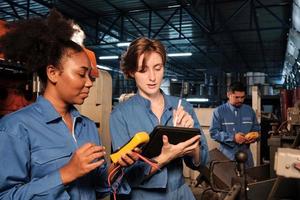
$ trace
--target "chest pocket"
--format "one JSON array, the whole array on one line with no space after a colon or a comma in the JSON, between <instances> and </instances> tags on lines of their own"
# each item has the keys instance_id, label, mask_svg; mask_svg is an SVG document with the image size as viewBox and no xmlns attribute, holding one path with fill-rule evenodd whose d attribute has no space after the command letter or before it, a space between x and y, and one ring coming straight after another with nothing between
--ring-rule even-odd
<instances>
[{"instance_id":1,"label":"chest pocket","mask_svg":"<svg viewBox=\"0 0 300 200\"><path fill-rule=\"evenodd\" d=\"M235 123L236 122L223 120L222 125L222 130L226 131L227 132L235 132Z\"/></svg>"},{"instance_id":2,"label":"chest pocket","mask_svg":"<svg viewBox=\"0 0 300 200\"><path fill-rule=\"evenodd\" d=\"M56 170L60 168L68 162L72 154L72 152L64 147L52 147L50 148L40 149L32 153L32 175L35 176L41 176L45 175L50 172Z\"/></svg>"},{"instance_id":3,"label":"chest pocket","mask_svg":"<svg viewBox=\"0 0 300 200\"><path fill-rule=\"evenodd\" d=\"M245 133L247 133L251 131L252 129L253 122L249 120L244 120L240 123L242 123L242 131Z\"/></svg>"}]
</instances>

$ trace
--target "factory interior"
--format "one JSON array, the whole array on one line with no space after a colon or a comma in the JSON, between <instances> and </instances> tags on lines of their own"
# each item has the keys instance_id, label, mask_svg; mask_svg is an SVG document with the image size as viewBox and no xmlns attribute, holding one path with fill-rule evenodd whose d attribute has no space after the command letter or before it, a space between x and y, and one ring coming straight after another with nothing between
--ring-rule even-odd
<instances>
[{"instance_id":1,"label":"factory interior","mask_svg":"<svg viewBox=\"0 0 300 200\"><path fill-rule=\"evenodd\" d=\"M163 79L160 89L167 95L183 98L191 104L206 138L209 152L209 162L205 165L193 170L184 165L182 175L197 200L259 200L300 199L300 43L300 0L166 0L162 1L144 0L0 0L0 38L8 32L6 24L15 21L36 18L46 18L53 7L67 18L77 23L85 37L83 44L92 56L90 58L98 74L83 105L75 105L80 113L94 121L98 130L102 143L106 149L106 162L111 163L109 156L112 152L112 141L110 133L110 115L114 108L137 93L137 86L134 80L125 77L120 66L121 57L131 42L138 38L143 37L160 40L165 47L167 55ZM252 107L260 126L259 139L250 145L254 166L245 169L245 161L237 156L232 161L220 151L220 143L211 137L210 130L215 109L228 101L227 88L236 81L243 83L246 88L244 103ZM0 127L2 118L35 102L43 89L37 74L29 74L21 62L8 59L2 54L0 45ZM113 194L103 199L114 199Z\"/></svg>"}]
</instances>

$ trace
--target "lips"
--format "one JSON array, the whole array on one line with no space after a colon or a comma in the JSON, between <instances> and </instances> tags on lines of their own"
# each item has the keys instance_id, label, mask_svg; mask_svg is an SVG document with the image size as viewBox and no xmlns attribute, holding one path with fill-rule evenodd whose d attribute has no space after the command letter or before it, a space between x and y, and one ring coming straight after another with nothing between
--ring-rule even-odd
<instances>
[{"instance_id":1,"label":"lips","mask_svg":"<svg viewBox=\"0 0 300 200\"><path fill-rule=\"evenodd\" d=\"M148 88L152 89L156 88L156 84L147 84Z\"/></svg>"},{"instance_id":2,"label":"lips","mask_svg":"<svg viewBox=\"0 0 300 200\"><path fill-rule=\"evenodd\" d=\"M84 92L80 93L80 97L81 96L84 98L88 97L89 93L87 92Z\"/></svg>"}]
</instances>

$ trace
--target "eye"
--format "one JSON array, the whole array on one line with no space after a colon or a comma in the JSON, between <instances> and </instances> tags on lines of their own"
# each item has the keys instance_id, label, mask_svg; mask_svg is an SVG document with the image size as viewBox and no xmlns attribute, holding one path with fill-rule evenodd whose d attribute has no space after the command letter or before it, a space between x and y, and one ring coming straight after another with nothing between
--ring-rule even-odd
<instances>
[{"instance_id":1,"label":"eye","mask_svg":"<svg viewBox=\"0 0 300 200\"><path fill-rule=\"evenodd\" d=\"M91 75L91 73L89 73L89 78L93 83L96 79L96 77Z\"/></svg>"},{"instance_id":2,"label":"eye","mask_svg":"<svg viewBox=\"0 0 300 200\"><path fill-rule=\"evenodd\" d=\"M141 69L136 72L142 73L145 73L147 71L147 67L141 67ZM140 68L140 67L139 66L139 68Z\"/></svg>"},{"instance_id":3,"label":"eye","mask_svg":"<svg viewBox=\"0 0 300 200\"><path fill-rule=\"evenodd\" d=\"M80 75L79 76L83 78L87 75L86 74L82 72L78 74Z\"/></svg>"},{"instance_id":4,"label":"eye","mask_svg":"<svg viewBox=\"0 0 300 200\"><path fill-rule=\"evenodd\" d=\"M156 65L154 69L158 71L162 69L162 65Z\"/></svg>"}]
</instances>

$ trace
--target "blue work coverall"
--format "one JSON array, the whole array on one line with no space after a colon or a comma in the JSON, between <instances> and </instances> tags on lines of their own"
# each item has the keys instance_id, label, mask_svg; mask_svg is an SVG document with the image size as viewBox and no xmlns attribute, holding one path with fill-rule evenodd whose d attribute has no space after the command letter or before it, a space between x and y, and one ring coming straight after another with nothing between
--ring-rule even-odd
<instances>
[{"instance_id":1,"label":"blue work coverall","mask_svg":"<svg viewBox=\"0 0 300 200\"><path fill-rule=\"evenodd\" d=\"M253 167L253 159L252 154L249 147L249 144L239 144L234 141L234 137L236 133L240 132L244 134L254 131L260 131L260 125L258 124L254 110L249 106L244 104L240 107L234 107L228 102L218 107L214 110L211 125L209 130L211 138L220 143L220 151L224 154L231 160L235 160L235 153L241 150L247 153L248 159L246 163L246 167Z\"/></svg>"},{"instance_id":2,"label":"blue work coverall","mask_svg":"<svg viewBox=\"0 0 300 200\"><path fill-rule=\"evenodd\" d=\"M110 191L107 182L107 169L106 164L67 185L63 184L60 176L59 169L63 166L68 163L74 151L81 146L89 142L100 145L100 142L97 129L94 122L83 116L73 107L70 110L73 120L73 136L70 132L62 118L49 101L40 96L36 102L18 111L3 117L0 122L0 199L11 200L22 199L26 200L30 199L35 200L58 200L67 199L78 200L83 199L96 200L96 196L101 197L108 195Z\"/></svg>"},{"instance_id":3,"label":"blue work coverall","mask_svg":"<svg viewBox=\"0 0 300 200\"><path fill-rule=\"evenodd\" d=\"M121 182L119 194L128 194L130 200L191 200L195 199L189 187L185 183L183 175L183 159L190 168L196 168L192 161L191 157L185 156L187 157L177 159L171 162L149 178L145 179L149 173L151 169L149 165L141 161L137 161L134 165L125 170L126 173ZM125 144L138 132L144 131L150 134L156 125L164 125L173 126L173 110L177 108L179 97L164 95L164 100L165 104L162 116L160 120L159 120L152 111L150 101L144 98L138 93L126 101L118 105L112 112L110 120L110 131L112 139L113 150L116 150ZM201 135L201 164L204 165L208 162L208 149L206 139L204 134ZM196 128L201 128L191 104L183 100L182 105L185 111L189 113L192 117Z\"/></svg>"}]
</instances>

